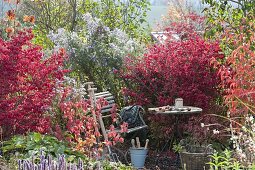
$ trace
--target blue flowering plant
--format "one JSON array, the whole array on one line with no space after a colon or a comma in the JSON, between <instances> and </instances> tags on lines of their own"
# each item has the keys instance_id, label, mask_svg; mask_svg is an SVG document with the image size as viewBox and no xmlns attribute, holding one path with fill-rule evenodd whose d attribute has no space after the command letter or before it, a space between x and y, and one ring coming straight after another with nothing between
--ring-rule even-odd
<instances>
[{"instance_id":1,"label":"blue flowering plant","mask_svg":"<svg viewBox=\"0 0 255 170\"><path fill-rule=\"evenodd\" d=\"M67 51L70 57L69 62L71 69L78 73L83 80L93 81L96 85L99 90L110 90L114 94L118 94L122 87L124 82L121 81L115 74L122 66L123 61L126 56L137 56L143 52L144 46L136 40L131 38L123 31L117 28L111 29L103 24L103 22L99 19L94 17L93 18L91 14L87 13L81 16L85 24L82 24L75 32L71 32L61 28L56 31L58 32L50 32L48 36L52 41L55 45L55 48L58 49L64 47ZM118 98L116 95L118 103Z\"/></svg>"}]
</instances>

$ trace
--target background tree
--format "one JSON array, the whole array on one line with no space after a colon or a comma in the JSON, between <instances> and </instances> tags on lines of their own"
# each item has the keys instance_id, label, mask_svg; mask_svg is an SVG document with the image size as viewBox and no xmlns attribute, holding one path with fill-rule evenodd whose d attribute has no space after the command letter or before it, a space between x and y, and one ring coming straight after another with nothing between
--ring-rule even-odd
<instances>
[{"instance_id":1,"label":"background tree","mask_svg":"<svg viewBox=\"0 0 255 170\"><path fill-rule=\"evenodd\" d=\"M27 14L33 15L37 15L36 23L41 30L45 30L45 33L47 33L51 30L55 31L59 28L64 28L71 31L75 31L80 24L83 24L82 19L82 15L86 13L91 13L93 17L101 19L104 24L111 29L118 28L124 31L131 36L137 38L144 34L147 28L145 19L147 15L147 11L149 10L149 2L146 0L127 0L129 1L117 0L114 1L110 0L101 0L97 1L91 0L53 0L37 1L33 2L26 0L23 3L22 11Z\"/></svg>"},{"instance_id":2,"label":"background tree","mask_svg":"<svg viewBox=\"0 0 255 170\"><path fill-rule=\"evenodd\" d=\"M237 33L239 32L240 25L242 22L243 18L247 18L249 21L253 20L253 17L248 17L250 16L254 16L255 14L255 1L253 0L203 0L202 2L205 4L210 5L204 9L204 12L207 18L207 22L208 26L206 32L206 36L210 38L216 37L217 38L226 30L228 30L224 28L229 28Z\"/></svg>"},{"instance_id":3,"label":"background tree","mask_svg":"<svg viewBox=\"0 0 255 170\"><path fill-rule=\"evenodd\" d=\"M82 3L81 10L82 8L82 13L87 12L91 13L94 17L100 18L106 26L107 26L111 29L116 28L118 28L124 31L131 36L137 38L137 37L141 37L144 33L145 29L146 29L143 24L147 22L146 21L147 12L149 9L149 4L148 0L124 0L126 1L120 0L100 0L96 2L92 0L88 0L84 3Z\"/></svg>"},{"instance_id":4,"label":"background tree","mask_svg":"<svg viewBox=\"0 0 255 170\"><path fill-rule=\"evenodd\" d=\"M202 9L202 4L201 2L197 2L196 7L191 1L187 0L169 0L168 5L168 10L166 16L163 17L164 25L168 25L172 22L181 21L185 20L187 18L186 16L192 13L197 13L195 14L201 15Z\"/></svg>"},{"instance_id":5,"label":"background tree","mask_svg":"<svg viewBox=\"0 0 255 170\"><path fill-rule=\"evenodd\" d=\"M37 16L36 17L36 24L42 31L43 29L45 33L47 33L51 30L56 30L61 27L62 28L66 28L70 29L74 27L75 22L72 21L74 16L73 13L74 13L72 9L73 5L73 0L68 1L62 0L55 0L35 1L26 0L22 2L20 9L20 10L22 14L31 15Z\"/></svg>"}]
</instances>

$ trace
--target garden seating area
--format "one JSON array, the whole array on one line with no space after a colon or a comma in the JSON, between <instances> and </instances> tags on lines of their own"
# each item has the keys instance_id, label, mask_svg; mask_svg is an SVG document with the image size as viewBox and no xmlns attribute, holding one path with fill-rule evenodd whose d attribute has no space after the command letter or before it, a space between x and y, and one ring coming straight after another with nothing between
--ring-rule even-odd
<instances>
[{"instance_id":1,"label":"garden seating area","mask_svg":"<svg viewBox=\"0 0 255 170\"><path fill-rule=\"evenodd\" d=\"M201 0L199 9L188 0L171 0L167 3L162 0L160 4L167 4L168 11L163 18L158 18L162 22L154 28L147 22L147 15L151 5L158 1L136 0L39 0L35 1L25 0L2 0L0 4L0 151L0 170L133 170L137 169L152 170L242 170L255 170L255 164L255 42L255 0Z\"/></svg>"},{"instance_id":2,"label":"garden seating area","mask_svg":"<svg viewBox=\"0 0 255 170\"><path fill-rule=\"evenodd\" d=\"M141 106L137 106L133 105L134 106L126 106L126 108L120 110L121 113L120 114L116 114L118 115L117 119L121 122L125 122L128 123L128 127L126 132L124 133L130 133L141 130L142 129L147 128L147 126L143 119L142 114L144 114L144 110ZM114 96L108 91L106 91L97 93L96 94L94 90L98 90L95 88L88 88L89 93L90 95L88 96L93 96L91 99L90 97L91 103L96 103L96 101L101 99L102 97L106 102L107 100L107 105L106 105L101 108L101 112L102 116L101 117L100 116L98 121L101 123L102 123L101 128L102 130L107 132L105 129L105 124L104 126L103 118L108 118L112 116L110 113L116 106L117 105L114 100ZM115 129L116 132L121 132L121 128L120 127ZM106 113L107 113L109 114L105 114Z\"/></svg>"}]
</instances>

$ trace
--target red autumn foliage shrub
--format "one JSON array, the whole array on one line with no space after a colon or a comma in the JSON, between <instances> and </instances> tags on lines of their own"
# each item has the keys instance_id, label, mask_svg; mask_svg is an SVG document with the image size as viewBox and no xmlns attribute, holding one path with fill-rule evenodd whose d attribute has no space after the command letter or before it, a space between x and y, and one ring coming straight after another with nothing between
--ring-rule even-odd
<instances>
[{"instance_id":1,"label":"red autumn foliage shrub","mask_svg":"<svg viewBox=\"0 0 255 170\"><path fill-rule=\"evenodd\" d=\"M205 113L214 112L211 110L215 105L215 99L219 97L218 90L219 79L216 72L211 65L210 62L213 58L222 58L223 56L218 43L205 41L203 38L193 31L192 26L180 26L180 24L174 23L171 28L172 32L185 36L175 41L171 40L162 45L155 45L149 48L147 53L143 56L139 58L128 58L125 63L125 70L121 71L121 75L128 83L128 87L124 89L125 95L130 96L132 102L149 107L154 106L172 105L174 103L174 99L180 97L184 99L184 105L202 107ZM150 115L152 131L159 138L169 137L174 127L174 120L172 116ZM179 121L180 127L187 127L189 132L201 134L202 133L200 125L203 114L199 115L201 117L193 118L191 122L193 126L189 126L186 119L190 117L185 116ZM209 117L203 118L204 119L210 119ZM193 125L196 124L197 128Z\"/></svg>"},{"instance_id":2,"label":"red autumn foliage shrub","mask_svg":"<svg viewBox=\"0 0 255 170\"><path fill-rule=\"evenodd\" d=\"M62 79L63 76L66 71L63 68L63 64L65 57L64 50L54 54L48 58L44 59L44 55L40 47L30 44L33 37L31 30L26 30L28 31L20 32L7 41L0 39L0 73L1 71L0 80L0 125L3 129L5 135L8 135L24 133L28 131L36 131L44 133L49 131L50 127L50 121L48 116L44 114L45 110L50 107L52 100L55 95L55 90L56 82Z\"/></svg>"},{"instance_id":3,"label":"red autumn foliage shrub","mask_svg":"<svg viewBox=\"0 0 255 170\"><path fill-rule=\"evenodd\" d=\"M195 36L199 36L204 30L204 17L202 17L196 14L192 13L189 14L184 16L183 15L181 20L174 22L173 22L168 26L164 27L166 34L169 33L168 36L168 40L172 41L171 40L173 35L173 33L178 35L182 40Z\"/></svg>"},{"instance_id":4,"label":"red autumn foliage shrub","mask_svg":"<svg viewBox=\"0 0 255 170\"><path fill-rule=\"evenodd\" d=\"M228 113L226 118L228 126L219 133L222 135L228 135L232 144L233 150L233 157L244 167L252 167L255 161L254 155L255 155L254 145L255 141L254 134L255 136L255 121L254 123L255 106L254 102L255 98L255 38L254 33L255 27L253 14L247 18L243 18L238 30L230 28L225 28L223 34L221 34L222 38L222 46L227 56L224 60L213 59L212 62L217 69L221 81L220 85L223 90L223 98L224 103L228 108Z\"/></svg>"},{"instance_id":5,"label":"red autumn foliage shrub","mask_svg":"<svg viewBox=\"0 0 255 170\"><path fill-rule=\"evenodd\" d=\"M134 85L136 89L125 89L125 94L129 95L136 104L159 106L170 104L172 104L175 98L182 97L184 100L185 105L197 106L205 109L209 108L212 100L218 95L217 88L219 81L217 74L210 65L211 58L219 58L223 56L219 54L220 49L217 43L209 43L199 37L198 37L184 41L176 41L170 42L164 45L156 45L150 48L148 53L139 59L134 59L130 58L126 60L126 72L123 72L122 77L130 82L130 84Z\"/></svg>"},{"instance_id":6,"label":"red autumn foliage shrub","mask_svg":"<svg viewBox=\"0 0 255 170\"><path fill-rule=\"evenodd\" d=\"M0 77L0 125L3 129L4 134L7 138L15 134L22 134L31 131L37 131L41 133L49 133L54 134L59 140L67 140L71 146L89 156L97 156L104 145L113 145L119 142L123 142L123 138L112 127L108 127L111 131L108 135L108 139L99 143L97 139L102 137L99 125L92 115L94 115L98 118L101 113L101 108L107 104L105 100L99 99L96 103L95 109L88 100L82 98L80 93L72 91L75 88L65 83L64 76L67 71L64 68L65 53L63 49L47 58L43 54L41 47L30 44L33 37L31 30L17 33L7 41L0 38L0 72L2 73ZM121 125L122 132L126 131L127 126L125 123ZM112 118L115 119L116 111L113 110Z\"/></svg>"},{"instance_id":7,"label":"red autumn foliage shrub","mask_svg":"<svg viewBox=\"0 0 255 170\"><path fill-rule=\"evenodd\" d=\"M255 45L254 40L255 40L254 31L255 25L252 23L245 23L253 28L248 28L240 27L240 32L234 33L230 30L226 30L226 33L223 35L225 39L233 49L231 53L226 59L225 61L214 59L212 62L219 71L218 73L221 81L221 86L224 91L224 103L228 106L232 117L239 116L244 116L250 112L255 113L254 103L255 99L255 71L254 67L255 63L255 54L254 49ZM245 21L244 18L244 25Z\"/></svg>"},{"instance_id":8,"label":"red autumn foliage shrub","mask_svg":"<svg viewBox=\"0 0 255 170\"><path fill-rule=\"evenodd\" d=\"M75 92L74 88L68 85L64 85L64 83L60 81L58 89L58 93L53 103L52 109L49 109L49 113L52 117L52 128L56 137L60 140L65 140L69 142L75 149L80 151L90 157L96 158L101 154L105 145L114 145L119 142L123 142L124 140L118 131L117 133L112 124L110 127L104 127L111 131L108 134L108 139L102 139L103 135L100 129L98 121L101 114L101 108L106 105L108 105L107 101L102 98L97 100L94 107L88 99L84 99L79 96L79 93ZM116 107L113 107L111 111L112 115L111 115L114 121L116 114ZM126 132L127 128L126 122L121 125L121 132Z\"/></svg>"}]
</instances>

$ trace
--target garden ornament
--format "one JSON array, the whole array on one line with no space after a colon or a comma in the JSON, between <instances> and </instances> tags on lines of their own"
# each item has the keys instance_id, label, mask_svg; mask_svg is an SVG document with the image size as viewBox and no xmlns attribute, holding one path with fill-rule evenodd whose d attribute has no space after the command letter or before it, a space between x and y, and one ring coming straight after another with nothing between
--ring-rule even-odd
<instances>
[{"instance_id":1,"label":"garden ornament","mask_svg":"<svg viewBox=\"0 0 255 170\"><path fill-rule=\"evenodd\" d=\"M139 149L141 147L140 144L139 137L136 137L137 148Z\"/></svg>"},{"instance_id":2,"label":"garden ornament","mask_svg":"<svg viewBox=\"0 0 255 170\"><path fill-rule=\"evenodd\" d=\"M136 148L135 145L135 140L133 139L131 140L132 148Z\"/></svg>"},{"instance_id":3,"label":"garden ornament","mask_svg":"<svg viewBox=\"0 0 255 170\"><path fill-rule=\"evenodd\" d=\"M146 139L146 141L144 149L147 149L148 147L148 145L149 139Z\"/></svg>"}]
</instances>

